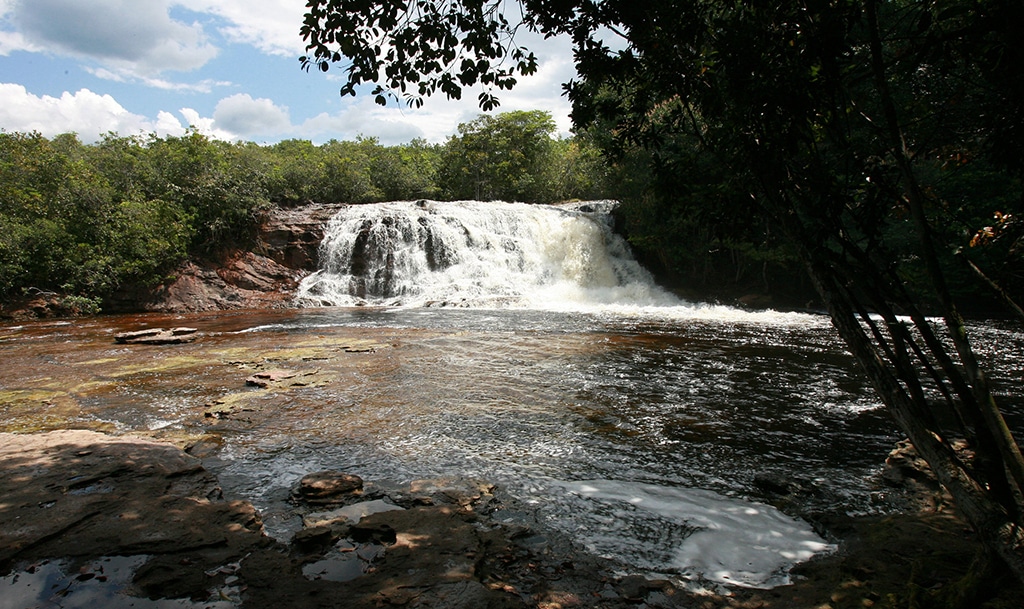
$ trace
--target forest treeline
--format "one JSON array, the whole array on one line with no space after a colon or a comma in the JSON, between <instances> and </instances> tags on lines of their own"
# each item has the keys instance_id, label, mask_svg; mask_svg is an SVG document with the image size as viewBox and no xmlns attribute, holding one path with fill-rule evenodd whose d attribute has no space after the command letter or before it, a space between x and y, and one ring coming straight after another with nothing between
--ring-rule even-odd
<instances>
[{"instance_id":1,"label":"forest treeline","mask_svg":"<svg viewBox=\"0 0 1024 609\"><path fill-rule=\"evenodd\" d=\"M9 301L35 291L56 292L74 309L94 313L116 291L160 284L185 260L215 256L225 248L248 245L263 214L275 208L317 203L366 203L393 200L501 200L546 203L578 199L614 198L623 202L618 211L619 227L644 263L663 280L694 298L731 298L750 292L774 295L777 303L796 304L815 298L791 244L777 236L766 219L755 214L738 215L729 211L745 194L724 166L702 152L695 138L677 134L655 153L640 145L614 148L611 128L596 124L570 138L558 138L552 116L540 110L483 115L463 125L443 145L417 141L388 147L372 137L316 145L306 140L286 140L270 145L214 140L193 130L182 136L106 136L96 143L82 144L73 133L47 138L35 133L0 133L0 301ZM923 159L921 169L938 175L947 216L942 237L948 248L966 247L987 227L993 237L970 253L979 264L1010 289L1018 290L1022 283L1013 241L1014 217L993 217L993 210L1014 209L1015 180L978 159L960 163ZM994 304L975 274L958 265L951 269L954 290L982 309ZM902 272L911 287L925 275L913 261L913 235L895 222L887 232L891 243L904 245Z\"/></svg>"},{"instance_id":2,"label":"forest treeline","mask_svg":"<svg viewBox=\"0 0 1024 609\"><path fill-rule=\"evenodd\" d=\"M95 143L83 145L73 133L47 138L37 133L0 133L0 300L9 300L34 290L58 292L81 310L94 311L119 288L156 285L186 259L213 256L226 247L247 245L264 213L276 207L291 207L308 203L361 203L422 198L440 200L484 199L548 203L562 200L596 198L606 194L605 171L595 148L581 138L557 138L551 115L538 111L482 116L459 126L458 133L441 145L417 141L388 147L372 137L317 145L305 140L286 140L272 145L214 140L193 130L182 136L122 136L111 133Z\"/></svg>"}]
</instances>

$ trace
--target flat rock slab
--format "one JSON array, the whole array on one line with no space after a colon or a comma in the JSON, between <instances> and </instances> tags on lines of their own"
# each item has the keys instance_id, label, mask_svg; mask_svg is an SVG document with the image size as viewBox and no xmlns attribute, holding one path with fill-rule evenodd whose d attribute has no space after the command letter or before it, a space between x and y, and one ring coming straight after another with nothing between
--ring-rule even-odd
<instances>
[{"instance_id":1,"label":"flat rock slab","mask_svg":"<svg viewBox=\"0 0 1024 609\"><path fill-rule=\"evenodd\" d=\"M122 344L149 344L153 345L174 344L181 344L194 341L198 335L197 328L181 327L168 329L156 328L120 333L115 335L115 342Z\"/></svg>"},{"instance_id":2,"label":"flat rock slab","mask_svg":"<svg viewBox=\"0 0 1024 609\"><path fill-rule=\"evenodd\" d=\"M0 434L0 571L8 569L12 563L50 557L180 553L215 547L233 554L263 542L262 525L256 510L247 502L219 500L220 492L216 478L202 467L200 461L175 447L138 438L115 437L84 430L68 430L37 434Z\"/></svg>"},{"instance_id":3,"label":"flat rock slab","mask_svg":"<svg viewBox=\"0 0 1024 609\"><path fill-rule=\"evenodd\" d=\"M298 372L289 370L277 369L257 372L245 380L247 385L267 388L271 384L294 378L298 375Z\"/></svg>"}]
</instances>

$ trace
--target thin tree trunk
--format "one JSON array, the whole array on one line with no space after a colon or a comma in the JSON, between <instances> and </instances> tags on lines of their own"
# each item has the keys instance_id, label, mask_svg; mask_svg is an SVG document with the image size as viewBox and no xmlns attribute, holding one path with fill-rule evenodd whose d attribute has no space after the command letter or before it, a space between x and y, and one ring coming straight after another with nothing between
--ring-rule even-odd
<instances>
[{"instance_id":1,"label":"thin tree trunk","mask_svg":"<svg viewBox=\"0 0 1024 609\"><path fill-rule=\"evenodd\" d=\"M990 278L972 261L961 251L956 254L977 276L1001 298L1004 303L1020 320L1024 321L1024 311L1004 289L1000 285Z\"/></svg>"},{"instance_id":2,"label":"thin tree trunk","mask_svg":"<svg viewBox=\"0 0 1024 609\"><path fill-rule=\"evenodd\" d=\"M996 500L969 475L956 453L932 430L928 428L918 414L918 406L909 397L880 355L858 320L853 307L831 280L832 275L823 264L805 253L804 257L813 283L826 306L837 330L862 368L889 411L934 472L940 483L950 492L960 511L978 534L982 541L1004 561L1020 581L1024 581L1024 530Z\"/></svg>"},{"instance_id":3,"label":"thin tree trunk","mask_svg":"<svg viewBox=\"0 0 1024 609\"><path fill-rule=\"evenodd\" d=\"M907 203L916 231L921 242L921 253L934 289L941 302L944 319L986 426L991 433L1000 456L1018 492L1012 494L1019 498L1024 490L1024 458L998 407L968 339L965 325L952 300L939 264L924 208L924 196L913 169L886 76L877 13L877 0L865 0L870 39L872 69L885 121L885 129L890 141L890 151L895 159L904 183ZM1024 507L1015 501L1014 508L1018 516L1024 513Z\"/></svg>"}]
</instances>

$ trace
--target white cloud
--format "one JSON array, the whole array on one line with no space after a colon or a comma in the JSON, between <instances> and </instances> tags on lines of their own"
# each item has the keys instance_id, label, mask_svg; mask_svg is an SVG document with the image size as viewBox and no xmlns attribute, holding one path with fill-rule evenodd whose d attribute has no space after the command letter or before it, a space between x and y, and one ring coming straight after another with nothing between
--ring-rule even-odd
<instances>
[{"instance_id":1,"label":"white cloud","mask_svg":"<svg viewBox=\"0 0 1024 609\"><path fill-rule=\"evenodd\" d=\"M165 111L160 111L152 131L158 134L165 135L175 135L184 134L186 126L181 123L173 114Z\"/></svg>"},{"instance_id":2,"label":"white cloud","mask_svg":"<svg viewBox=\"0 0 1024 609\"><path fill-rule=\"evenodd\" d=\"M185 119L189 127L195 129L199 132L211 138L230 141L238 139L236 135L217 127L213 118L203 117L195 110L191 108L183 108L179 111Z\"/></svg>"},{"instance_id":3,"label":"white cloud","mask_svg":"<svg viewBox=\"0 0 1024 609\"><path fill-rule=\"evenodd\" d=\"M18 28L17 34L8 33L7 45L22 50L46 50L56 54L96 60L114 72L143 77L152 76L166 70L188 71L201 67L216 56L218 49L208 41L201 25L184 23L170 18L168 0L89 0L14 0L6 6L8 20Z\"/></svg>"},{"instance_id":4,"label":"white cloud","mask_svg":"<svg viewBox=\"0 0 1024 609\"><path fill-rule=\"evenodd\" d=\"M564 36L544 40L538 35L529 35L528 45L538 56L540 62L537 72L530 76L520 78L516 86L511 91L499 92L501 103L500 111L543 109L551 113L561 134L568 134L571 128L569 116L571 104L563 94L562 85L577 77L573 57L571 40Z\"/></svg>"},{"instance_id":5,"label":"white cloud","mask_svg":"<svg viewBox=\"0 0 1024 609\"><path fill-rule=\"evenodd\" d=\"M287 132L292 128L287 108L277 106L271 100L263 98L253 99L249 94L237 94L223 99L218 103L214 112L214 125L218 128L241 137L256 135L278 135Z\"/></svg>"},{"instance_id":6,"label":"white cloud","mask_svg":"<svg viewBox=\"0 0 1024 609\"><path fill-rule=\"evenodd\" d=\"M211 93L214 87L226 87L234 85L229 81L219 81L207 79L191 83L185 83L175 82L160 78L140 78L132 77L121 72L116 72L103 68L84 67L86 72L101 79L121 83L140 83L153 88L168 91L192 93Z\"/></svg>"},{"instance_id":7,"label":"white cloud","mask_svg":"<svg viewBox=\"0 0 1024 609\"><path fill-rule=\"evenodd\" d=\"M109 95L99 95L87 89L82 89L75 93L64 92L59 98L44 95L39 97L28 92L21 84L0 83L0 127L10 132L26 132L37 131L48 138L62 133L75 132L85 142L95 141L108 132L130 135L155 132L160 135L182 135L185 129L171 115L163 116L155 123L145 117L129 112Z\"/></svg>"},{"instance_id":8,"label":"white cloud","mask_svg":"<svg viewBox=\"0 0 1024 609\"><path fill-rule=\"evenodd\" d=\"M383 145L391 145L409 142L413 139L427 137L418 122L393 112L381 111L364 107L368 104L356 103L342 113L332 115L322 113L303 122L296 130L301 136L319 143L331 139L352 140L359 136L376 137Z\"/></svg>"},{"instance_id":9,"label":"white cloud","mask_svg":"<svg viewBox=\"0 0 1024 609\"><path fill-rule=\"evenodd\" d=\"M42 49L28 41L20 32L4 31L0 31L0 56L6 56L15 51L40 52Z\"/></svg>"},{"instance_id":10,"label":"white cloud","mask_svg":"<svg viewBox=\"0 0 1024 609\"><path fill-rule=\"evenodd\" d=\"M299 33L305 11L303 0L173 0L175 4L200 12L218 15L230 23L220 29L221 34L230 41L250 45L267 54L291 57L297 57L304 53L305 46Z\"/></svg>"}]
</instances>

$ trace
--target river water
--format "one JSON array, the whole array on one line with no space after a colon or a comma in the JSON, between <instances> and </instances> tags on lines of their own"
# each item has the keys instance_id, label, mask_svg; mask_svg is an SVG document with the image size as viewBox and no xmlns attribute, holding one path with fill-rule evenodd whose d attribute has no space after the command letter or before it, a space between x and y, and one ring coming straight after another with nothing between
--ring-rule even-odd
<instances>
[{"instance_id":1,"label":"river water","mask_svg":"<svg viewBox=\"0 0 1024 609\"><path fill-rule=\"evenodd\" d=\"M286 538L300 525L287 499L290 488L307 472L337 468L373 480L403 482L421 478L474 477L493 482L519 502L498 517L566 536L597 553L620 561L624 570L761 587L785 583L788 566L831 548L800 515L881 513L900 508L900 497L880 479L884 458L901 437L838 340L826 316L810 313L754 312L674 301L643 278L596 285L569 287L584 297L551 299L552 281L546 280L547 306L520 294L457 296L398 292L348 296L370 305L182 315L107 316L78 321L0 325L0 428L6 431L85 427L170 438L213 438L216 448L205 452L207 466L219 474L227 496L248 499L263 511L269 534ZM1022 430L1024 332L1007 326L979 323L972 331L1014 428ZM113 335L124 330L191 325L202 333L195 343L161 347L114 344ZM782 512L756 481L764 477L798 483L804 491ZM264 390L244 383L253 372L273 368L293 376ZM322 275L312 278L316 301L332 300Z\"/></svg>"}]
</instances>

